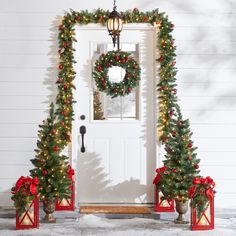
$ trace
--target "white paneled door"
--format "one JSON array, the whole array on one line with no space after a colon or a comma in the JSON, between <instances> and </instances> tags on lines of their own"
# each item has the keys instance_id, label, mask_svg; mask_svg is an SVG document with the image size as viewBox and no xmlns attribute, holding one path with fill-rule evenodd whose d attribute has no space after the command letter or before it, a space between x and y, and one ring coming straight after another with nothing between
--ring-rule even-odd
<instances>
[{"instance_id":1,"label":"white paneled door","mask_svg":"<svg viewBox=\"0 0 236 236\"><path fill-rule=\"evenodd\" d=\"M85 26L77 28L77 38L75 58L77 62L76 67L77 74L75 82L76 90L74 96L77 103L75 105L75 119L73 127L73 141L72 145L73 149L72 153L74 162L78 171L76 178L78 200L79 204L99 203L102 204L112 203L123 204L132 204L153 203L154 198L154 194L152 181L155 173L156 163L156 140L155 135L156 117L156 102L154 60L155 46L155 32L151 27L144 25L138 26L126 25L121 34L121 50L130 52L140 64L141 68L141 80L139 86L129 95L125 97L111 98L104 93L98 92L92 76L93 67L96 60L101 54L113 49L110 38L105 27L89 26ZM125 72L119 67L114 67L109 70L110 81L120 81L123 77ZM82 125L87 129L84 138L85 153L82 149L82 136L80 131L83 131ZM94 113L100 111L100 118Z\"/></svg>"}]
</instances>

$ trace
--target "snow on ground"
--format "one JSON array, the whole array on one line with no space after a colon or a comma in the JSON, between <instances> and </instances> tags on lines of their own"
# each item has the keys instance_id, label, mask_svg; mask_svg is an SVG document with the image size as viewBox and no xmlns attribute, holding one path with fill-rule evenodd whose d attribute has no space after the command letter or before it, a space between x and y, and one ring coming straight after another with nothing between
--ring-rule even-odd
<instances>
[{"instance_id":1,"label":"snow on ground","mask_svg":"<svg viewBox=\"0 0 236 236\"><path fill-rule=\"evenodd\" d=\"M191 231L188 225L177 225L173 223L173 220L158 220L141 218L127 219L110 219L102 218L92 215L84 215L77 219L57 219L57 223L53 224L40 224L40 229L26 230L15 230L15 219L0 219L0 236L19 236L23 235L32 236L61 236L59 235L74 236L82 235L89 236L158 236L156 235L165 236L187 236L191 235L206 236L236 236L236 218L223 219L217 218L215 220L215 230L205 231Z\"/></svg>"}]
</instances>

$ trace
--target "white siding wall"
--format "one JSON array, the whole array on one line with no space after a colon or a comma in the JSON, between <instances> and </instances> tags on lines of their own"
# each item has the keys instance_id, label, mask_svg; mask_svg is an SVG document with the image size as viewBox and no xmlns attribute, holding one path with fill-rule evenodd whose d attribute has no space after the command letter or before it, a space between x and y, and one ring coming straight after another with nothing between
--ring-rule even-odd
<instances>
[{"instance_id":1,"label":"white siding wall","mask_svg":"<svg viewBox=\"0 0 236 236\"><path fill-rule=\"evenodd\" d=\"M198 152L201 159L202 174L211 176L217 181L217 191L216 206L219 207L235 205L236 190L234 186L236 179L236 123L235 119L236 111L236 83L235 79L236 65L236 27L235 20L236 0L230 0L161 0L157 1L149 0L120 0L117 7L121 10L136 7L144 11L157 8L161 11L165 11L176 26L174 34L177 46L178 88L181 106L185 117L190 118L195 144L199 147ZM46 116L46 112L49 102L55 95L55 88L57 52L57 26L65 11L70 9L79 10L102 8L111 9L113 1L49 0L1 0L0 5L0 159L0 205L10 205L10 189L12 185L20 175L27 175L31 166L29 160L34 157L34 150L36 142L38 125Z\"/></svg>"}]
</instances>

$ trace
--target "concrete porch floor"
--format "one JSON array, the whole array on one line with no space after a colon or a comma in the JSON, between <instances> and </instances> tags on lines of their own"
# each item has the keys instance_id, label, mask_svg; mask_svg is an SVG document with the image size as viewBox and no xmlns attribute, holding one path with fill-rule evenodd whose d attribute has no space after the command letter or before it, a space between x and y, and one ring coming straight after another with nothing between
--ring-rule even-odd
<instances>
[{"instance_id":1,"label":"concrete porch floor","mask_svg":"<svg viewBox=\"0 0 236 236\"><path fill-rule=\"evenodd\" d=\"M119 217L114 215L99 214L95 215L87 214L79 214L77 211L73 212L56 212L55 215L58 221L54 224L41 224L39 229L19 231L15 230L15 218L2 218L5 216L9 216L10 210L6 210L1 209L0 228L0 236L18 236L22 235L35 236L52 236L63 235L72 236L76 235L121 236L154 236L159 235L164 236L168 235L175 236L195 235L202 236L200 235L219 236L219 235L226 236L236 236L236 209L216 209L215 230L207 231L191 231L189 225L177 225L173 223L173 219L176 217L176 213L162 213L157 216L161 219L156 219L153 217L147 217L145 218L141 215L134 215L124 219L119 219ZM14 216L14 212L11 208L11 215ZM41 217L43 214L41 210ZM124 218L121 215L120 218Z\"/></svg>"}]
</instances>

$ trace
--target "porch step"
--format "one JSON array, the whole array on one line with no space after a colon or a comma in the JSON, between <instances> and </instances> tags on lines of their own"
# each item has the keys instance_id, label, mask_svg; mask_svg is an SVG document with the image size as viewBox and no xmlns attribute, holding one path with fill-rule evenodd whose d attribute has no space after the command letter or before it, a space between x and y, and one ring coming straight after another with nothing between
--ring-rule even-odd
<instances>
[{"instance_id":1,"label":"porch step","mask_svg":"<svg viewBox=\"0 0 236 236\"><path fill-rule=\"evenodd\" d=\"M15 208L11 207L0 207L0 218L14 218L16 214Z\"/></svg>"},{"instance_id":2,"label":"porch step","mask_svg":"<svg viewBox=\"0 0 236 236\"><path fill-rule=\"evenodd\" d=\"M143 214L151 214L151 212L150 208L141 206L81 206L80 209L80 213L83 214Z\"/></svg>"}]
</instances>

